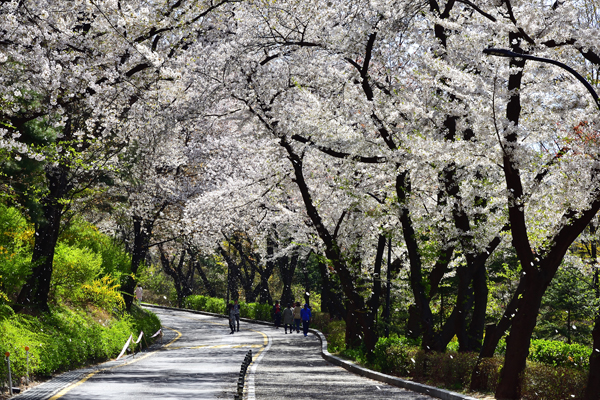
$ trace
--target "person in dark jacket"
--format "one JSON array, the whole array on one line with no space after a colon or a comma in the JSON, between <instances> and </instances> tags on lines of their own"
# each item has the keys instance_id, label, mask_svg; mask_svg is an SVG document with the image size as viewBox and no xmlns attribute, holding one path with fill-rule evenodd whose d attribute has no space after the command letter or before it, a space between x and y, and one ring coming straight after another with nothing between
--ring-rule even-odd
<instances>
[{"instance_id":1,"label":"person in dark jacket","mask_svg":"<svg viewBox=\"0 0 600 400\"><path fill-rule=\"evenodd\" d=\"M273 310L275 327L276 327L278 330L281 324L281 318L282 314L281 307L279 303L279 301L276 301L274 307L273 305Z\"/></svg>"},{"instance_id":2,"label":"person in dark jacket","mask_svg":"<svg viewBox=\"0 0 600 400\"><path fill-rule=\"evenodd\" d=\"M308 304L304 304L304 308L301 311L301 317L303 328L303 332L305 337L307 336L309 327L310 320L312 316L310 308L309 309Z\"/></svg>"},{"instance_id":3,"label":"person in dark jacket","mask_svg":"<svg viewBox=\"0 0 600 400\"><path fill-rule=\"evenodd\" d=\"M235 316L234 305L230 303L228 306L229 326L231 331L230 334L234 334L235 330Z\"/></svg>"}]
</instances>

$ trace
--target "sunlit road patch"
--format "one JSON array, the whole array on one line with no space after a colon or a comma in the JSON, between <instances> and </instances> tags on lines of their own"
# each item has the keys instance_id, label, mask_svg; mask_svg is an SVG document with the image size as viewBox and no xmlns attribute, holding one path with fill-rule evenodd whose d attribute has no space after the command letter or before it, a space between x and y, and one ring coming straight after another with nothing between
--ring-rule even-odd
<instances>
[{"instance_id":1,"label":"sunlit road patch","mask_svg":"<svg viewBox=\"0 0 600 400\"><path fill-rule=\"evenodd\" d=\"M241 363L250 348L255 354L265 347L265 335L257 331L242 328L240 332L230 335L226 320L179 311L152 309L160 318L163 325L180 333L181 336L168 345L155 352L130 358L130 362L120 366L103 369L88 376L54 396L53 399L69 400L80 399L174 399L210 399L233 398Z\"/></svg>"}]
</instances>

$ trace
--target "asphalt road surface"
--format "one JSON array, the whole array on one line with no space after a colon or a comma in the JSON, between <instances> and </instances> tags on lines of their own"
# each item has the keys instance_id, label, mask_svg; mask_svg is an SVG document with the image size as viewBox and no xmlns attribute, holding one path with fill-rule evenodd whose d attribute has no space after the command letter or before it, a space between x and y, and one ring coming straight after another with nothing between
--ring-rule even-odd
<instances>
[{"instance_id":1,"label":"asphalt road surface","mask_svg":"<svg viewBox=\"0 0 600 400\"><path fill-rule=\"evenodd\" d=\"M108 399L233 399L241 363L250 348L255 359L248 372L244 398L249 400L262 399L400 399L423 400L432 398L355 375L322 359L319 339L311 333L306 338L300 333L285 334L283 329L263 325L241 322L240 331L230 336L226 319L181 311L152 308L160 318L165 332L162 346L156 345L147 352L102 364L96 367L67 374L72 380L67 384L63 376L25 392L16 399L88 400Z\"/></svg>"}]
</instances>

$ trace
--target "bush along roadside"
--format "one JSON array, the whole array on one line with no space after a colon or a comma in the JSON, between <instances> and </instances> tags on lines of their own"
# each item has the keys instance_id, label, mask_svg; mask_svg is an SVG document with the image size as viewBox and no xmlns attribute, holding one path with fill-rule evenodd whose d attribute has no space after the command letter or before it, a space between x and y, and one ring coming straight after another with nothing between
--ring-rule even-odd
<instances>
[{"instance_id":1,"label":"bush along roadside","mask_svg":"<svg viewBox=\"0 0 600 400\"><path fill-rule=\"evenodd\" d=\"M130 335L137 337L142 329L148 338L160 328L160 321L156 315L149 311L134 307L131 314L126 314L116 317L100 311L90 312L83 309L72 309L65 307L54 307L50 313L37 317L15 314L0 321L0 350L3 354L9 351L13 381L16 385L21 377L27 376L27 361L25 347L29 347L29 375L41 379L46 378L56 373L107 360L118 355ZM6 362L0 366L0 375L7 377ZM135 346L149 345L149 339Z\"/></svg>"},{"instance_id":2,"label":"bush along roadside","mask_svg":"<svg viewBox=\"0 0 600 400\"><path fill-rule=\"evenodd\" d=\"M226 310L225 300L220 298L215 298L199 295L194 295L184 298L183 307L192 310L210 312L218 314L225 314ZM269 304L251 303L239 302L240 308L240 317L264 321L273 321L272 308Z\"/></svg>"},{"instance_id":3,"label":"bush along roadside","mask_svg":"<svg viewBox=\"0 0 600 400\"><path fill-rule=\"evenodd\" d=\"M456 347L451 343L445 353L426 352L421 349L418 343L402 336L392 335L388 338L380 338L375 348L372 361L368 362L364 352L360 349L351 351L343 350L339 355L349 358L371 369L423 383L464 393L470 385L471 375L478 358L477 353L461 353L451 349ZM589 356L591 350L585 346L557 341L533 340L531 344L529 358L523 377L522 399L541 399L550 400L581 399L585 389ZM485 389L486 393L494 393L499 379L503 358L499 353L494 357L483 361L480 370L484 375ZM499 345L499 350L502 351L503 347Z\"/></svg>"}]
</instances>

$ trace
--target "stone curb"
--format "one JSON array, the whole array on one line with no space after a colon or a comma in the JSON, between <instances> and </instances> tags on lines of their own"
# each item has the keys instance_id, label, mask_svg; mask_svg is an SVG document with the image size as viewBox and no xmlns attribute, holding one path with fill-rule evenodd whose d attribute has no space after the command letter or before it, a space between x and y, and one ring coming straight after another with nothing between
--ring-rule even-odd
<instances>
[{"instance_id":1,"label":"stone curb","mask_svg":"<svg viewBox=\"0 0 600 400\"><path fill-rule=\"evenodd\" d=\"M360 366L350 361L331 355L327 349L327 341L325 337L319 330L313 329L308 330L317 336L321 342L321 353L323 358L327 361L333 364L341 367L353 373L398 387L434 397L444 400L478 400L478 399L435 387L422 384L371 370ZM194 310L176 308L147 304L143 304L144 306L157 308L178 310L222 318L227 318L226 315ZM244 318L240 318L240 321L248 322L268 326L273 326L272 322L261 321Z\"/></svg>"},{"instance_id":2,"label":"stone curb","mask_svg":"<svg viewBox=\"0 0 600 400\"><path fill-rule=\"evenodd\" d=\"M360 366L350 361L339 358L330 354L327 349L327 341L324 335L319 331L315 329L308 330L318 336L321 341L322 348L321 349L322 357L329 362L339 366L349 371L362 376L415 392L424 394L444 400L479 400L472 397L466 396L461 394L403 379L371 370Z\"/></svg>"}]
</instances>

